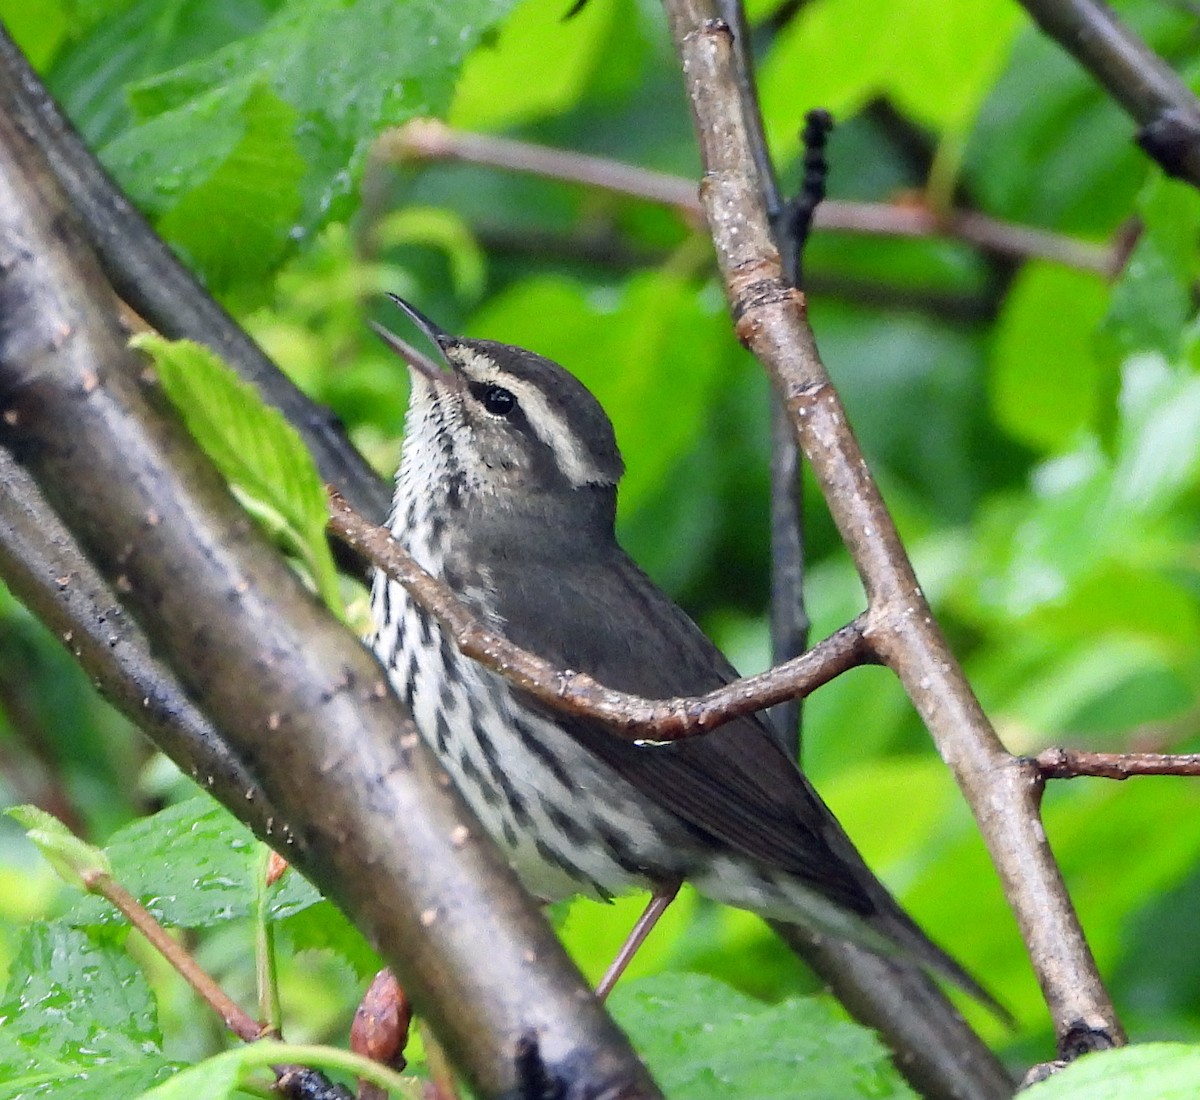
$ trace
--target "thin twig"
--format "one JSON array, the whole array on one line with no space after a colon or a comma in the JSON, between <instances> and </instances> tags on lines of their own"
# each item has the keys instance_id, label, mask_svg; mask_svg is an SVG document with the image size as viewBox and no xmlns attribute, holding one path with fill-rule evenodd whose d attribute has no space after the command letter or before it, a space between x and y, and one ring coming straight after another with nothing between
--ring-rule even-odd
<instances>
[{"instance_id":1,"label":"thin twig","mask_svg":"<svg viewBox=\"0 0 1200 1100\"><path fill-rule=\"evenodd\" d=\"M250 1043L267 1038L279 1038L278 1034L242 1009L199 964L194 958L127 889L108 874L100 871L83 871L80 877L86 890L105 899L115 906L221 1019L227 1028L243 1042ZM282 1095L298 1098L317 1095L334 1100L351 1100L347 1092L310 1067L281 1064L272 1067L277 1077L277 1087Z\"/></svg>"},{"instance_id":2,"label":"thin twig","mask_svg":"<svg viewBox=\"0 0 1200 1100\"><path fill-rule=\"evenodd\" d=\"M1200 776L1200 754L1166 754L1142 752L1126 753L1111 753L1053 747L1043 750L1034 759L1044 779L1068 779L1080 777L1095 777L1123 780L1136 776Z\"/></svg>"},{"instance_id":3,"label":"thin twig","mask_svg":"<svg viewBox=\"0 0 1200 1100\"><path fill-rule=\"evenodd\" d=\"M177 941L172 938L152 914L118 882L105 872L87 871L81 876L88 892L101 896L113 904L187 982L223 1021L226 1027L244 1042L251 1042L263 1037L264 1029L257 1020L238 1005Z\"/></svg>"},{"instance_id":4,"label":"thin twig","mask_svg":"<svg viewBox=\"0 0 1200 1100\"><path fill-rule=\"evenodd\" d=\"M373 526L331 489L329 531L384 571L439 621L465 655L504 675L509 681L555 709L595 718L631 740L668 741L701 735L737 717L747 715L792 698L803 697L852 667L872 662L863 635L863 622L856 618L803 655L758 675L740 679L704 695L652 701L604 686L585 673L561 670L481 624L445 584L421 568L385 528Z\"/></svg>"},{"instance_id":5,"label":"thin twig","mask_svg":"<svg viewBox=\"0 0 1200 1100\"><path fill-rule=\"evenodd\" d=\"M457 131L436 120L422 119L383 133L374 150L379 158L396 162L420 160L455 160L590 186L674 208L689 221L697 222L702 212L693 181L601 158L496 136ZM1042 259L1109 277L1120 268L1114 248L964 210L937 213L918 203L898 204L826 200L817 211L813 226L822 230L906 238L944 237L963 241L989 253L1021 259Z\"/></svg>"}]
</instances>

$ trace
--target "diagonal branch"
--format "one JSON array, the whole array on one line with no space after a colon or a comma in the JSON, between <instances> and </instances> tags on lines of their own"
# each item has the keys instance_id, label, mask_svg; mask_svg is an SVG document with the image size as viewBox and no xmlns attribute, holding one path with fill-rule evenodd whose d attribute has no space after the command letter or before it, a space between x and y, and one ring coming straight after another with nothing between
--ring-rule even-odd
<instances>
[{"instance_id":1,"label":"diagonal branch","mask_svg":"<svg viewBox=\"0 0 1200 1100\"><path fill-rule=\"evenodd\" d=\"M729 30L708 0L667 0L668 17L682 62L705 167L701 193L739 336L765 365L791 412L800 445L812 466L843 539L853 557L868 596L868 638L882 659L897 673L971 805L1015 913L1062 1045L1090 1035L1098 1046L1123 1041L1123 1033L1097 970L1039 820L1040 778L1035 768L1005 752L938 628L818 354L806 317L804 296L786 285L760 196L747 130L735 93Z\"/></svg>"},{"instance_id":2,"label":"diagonal branch","mask_svg":"<svg viewBox=\"0 0 1200 1100\"><path fill-rule=\"evenodd\" d=\"M148 637L295 831L292 859L349 912L391 963L481 1096L514 1095L532 1040L545 1078L569 1096L656 1097L658 1091L624 1038L604 1013L542 917L428 753L376 662L312 597L231 496L166 404L116 321L117 303L39 150L8 114L0 115L0 440L24 466ZM246 819L240 799L230 800L231 811Z\"/></svg>"},{"instance_id":3,"label":"diagonal branch","mask_svg":"<svg viewBox=\"0 0 1200 1100\"><path fill-rule=\"evenodd\" d=\"M0 450L0 574L11 591L70 651L110 703L150 735L157 746L224 803L237 802L243 807L242 818L276 847L292 844L292 833L250 773L187 694L177 677L152 654L148 639L124 609L25 471L6 449Z\"/></svg>"},{"instance_id":4,"label":"diagonal branch","mask_svg":"<svg viewBox=\"0 0 1200 1100\"><path fill-rule=\"evenodd\" d=\"M850 623L802 655L764 673L739 680L701 696L651 700L606 687L587 674L560 669L483 625L443 582L422 569L385 528L371 525L335 493L331 493L332 512L328 530L403 586L417 602L436 617L464 654L505 676L513 684L555 709L599 719L630 740L678 740L703 734L731 720L795 698L803 698L849 669L873 661L859 620Z\"/></svg>"}]
</instances>

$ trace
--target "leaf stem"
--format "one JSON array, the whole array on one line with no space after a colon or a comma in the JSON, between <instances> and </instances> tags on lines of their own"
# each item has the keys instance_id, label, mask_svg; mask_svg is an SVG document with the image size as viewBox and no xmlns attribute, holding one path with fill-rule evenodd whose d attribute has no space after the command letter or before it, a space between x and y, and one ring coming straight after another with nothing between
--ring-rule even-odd
<instances>
[{"instance_id":1,"label":"leaf stem","mask_svg":"<svg viewBox=\"0 0 1200 1100\"><path fill-rule=\"evenodd\" d=\"M258 1022L231 999L209 974L203 970L187 950L169 935L165 928L127 889L105 872L85 871L81 877L86 890L104 898L113 904L190 985L205 1002L221 1017L228 1029L245 1042L251 1042L261 1037L264 1030Z\"/></svg>"}]
</instances>

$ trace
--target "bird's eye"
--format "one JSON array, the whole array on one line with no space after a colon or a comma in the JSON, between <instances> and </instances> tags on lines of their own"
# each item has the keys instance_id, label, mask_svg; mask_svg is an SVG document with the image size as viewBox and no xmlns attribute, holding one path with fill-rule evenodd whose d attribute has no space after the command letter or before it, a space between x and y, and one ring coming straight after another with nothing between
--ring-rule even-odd
<instances>
[{"instance_id":1,"label":"bird's eye","mask_svg":"<svg viewBox=\"0 0 1200 1100\"><path fill-rule=\"evenodd\" d=\"M507 416L516 406L517 402L515 396L508 390L498 385L490 384L485 387L480 396L483 406L489 413L499 416Z\"/></svg>"}]
</instances>

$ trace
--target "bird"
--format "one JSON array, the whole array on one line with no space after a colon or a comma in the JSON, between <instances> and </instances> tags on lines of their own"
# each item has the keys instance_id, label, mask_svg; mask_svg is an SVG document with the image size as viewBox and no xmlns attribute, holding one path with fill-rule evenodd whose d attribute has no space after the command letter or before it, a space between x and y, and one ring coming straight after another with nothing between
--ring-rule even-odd
<instances>
[{"instance_id":1,"label":"bird","mask_svg":"<svg viewBox=\"0 0 1200 1100\"><path fill-rule=\"evenodd\" d=\"M742 716L700 736L667 742L631 741L595 719L551 709L460 652L451 636L400 584L377 569L373 581L371 646L423 737L526 888L543 903L580 895L606 900L639 889L650 891L651 902L597 990L605 995L684 880L708 898L857 944L884 956L907 956L993 1007L996 1002L956 960L927 936L872 873L846 833L761 715ZM608 687L652 699L702 694L739 678L735 669L697 625L635 564L618 543L615 531L617 493L624 466L611 421L594 395L563 366L531 351L496 341L452 336L399 296L388 295L435 348L439 363L379 324L372 327L407 364L411 386L389 527L394 537L425 570L442 580L483 624L560 668L584 672Z\"/></svg>"}]
</instances>

